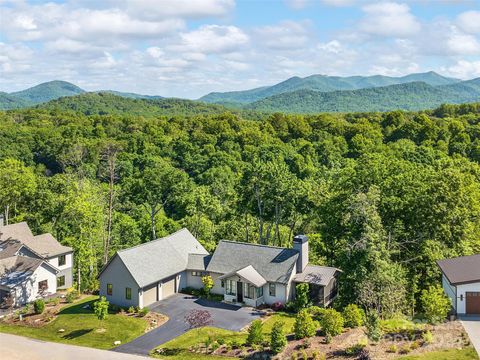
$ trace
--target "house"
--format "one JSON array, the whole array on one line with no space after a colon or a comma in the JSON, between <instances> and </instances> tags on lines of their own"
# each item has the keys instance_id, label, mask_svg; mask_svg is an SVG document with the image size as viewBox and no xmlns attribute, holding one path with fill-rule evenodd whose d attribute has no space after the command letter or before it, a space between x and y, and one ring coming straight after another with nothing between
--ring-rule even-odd
<instances>
[{"instance_id":1,"label":"house","mask_svg":"<svg viewBox=\"0 0 480 360\"><path fill-rule=\"evenodd\" d=\"M174 294L187 287L199 289L203 287L202 276L210 275L215 282L211 292L215 294L223 295L225 301L253 306L278 302L285 303L295 298L295 286L299 283L309 283L311 296L318 305L328 306L337 295L337 280L340 273L339 269L308 264L308 238L302 235L294 237L293 248L286 248L223 240L219 242L213 254L209 254L187 229L182 229L166 237L131 248L117 252L99 274L100 286L100 295L104 296L112 303L125 307L134 306L144 307Z\"/></svg>"},{"instance_id":2,"label":"house","mask_svg":"<svg viewBox=\"0 0 480 360\"><path fill-rule=\"evenodd\" d=\"M73 280L73 249L62 245L50 234L34 235L26 222L6 225L3 224L3 217L0 216L0 302L10 295L16 306L22 305L43 296L56 293L58 289L65 289L72 286Z\"/></svg>"},{"instance_id":3,"label":"house","mask_svg":"<svg viewBox=\"0 0 480 360\"><path fill-rule=\"evenodd\" d=\"M442 285L445 292L451 300L454 313L460 315L480 315L480 254L475 255L466 256L436 261L442 272Z\"/></svg>"}]
</instances>

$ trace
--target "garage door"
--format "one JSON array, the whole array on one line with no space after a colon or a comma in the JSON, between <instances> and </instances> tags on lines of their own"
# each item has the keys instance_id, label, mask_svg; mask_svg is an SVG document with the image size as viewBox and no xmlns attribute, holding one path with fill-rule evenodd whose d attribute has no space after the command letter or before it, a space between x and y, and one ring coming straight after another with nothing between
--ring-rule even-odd
<instances>
[{"instance_id":1,"label":"garage door","mask_svg":"<svg viewBox=\"0 0 480 360\"><path fill-rule=\"evenodd\" d=\"M480 314L480 292L466 292L466 313L469 314Z\"/></svg>"},{"instance_id":2,"label":"garage door","mask_svg":"<svg viewBox=\"0 0 480 360\"><path fill-rule=\"evenodd\" d=\"M157 301L157 284L154 284L150 286L144 288L143 295L143 306L147 306Z\"/></svg>"},{"instance_id":3,"label":"garage door","mask_svg":"<svg viewBox=\"0 0 480 360\"><path fill-rule=\"evenodd\" d=\"M175 284L175 277L173 277L173 278L165 280L162 283L162 299L164 299L174 294L175 292L176 287Z\"/></svg>"}]
</instances>

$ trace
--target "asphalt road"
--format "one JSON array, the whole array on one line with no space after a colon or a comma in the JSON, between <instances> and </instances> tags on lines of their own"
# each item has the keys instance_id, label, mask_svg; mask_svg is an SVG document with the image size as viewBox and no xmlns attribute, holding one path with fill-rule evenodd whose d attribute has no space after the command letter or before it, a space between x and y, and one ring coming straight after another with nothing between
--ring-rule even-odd
<instances>
[{"instance_id":1,"label":"asphalt road","mask_svg":"<svg viewBox=\"0 0 480 360\"><path fill-rule=\"evenodd\" d=\"M165 324L137 338L130 342L116 347L113 351L133 354L148 355L151 350L179 336L188 330L188 326L184 320L185 314L194 309L207 310L212 314L212 326L234 331L238 331L242 329L255 319L262 315L261 313L251 308L237 306L195 298L191 296L183 294L177 294L166 299L149 306L151 310L167 315L169 319Z\"/></svg>"},{"instance_id":2,"label":"asphalt road","mask_svg":"<svg viewBox=\"0 0 480 360\"><path fill-rule=\"evenodd\" d=\"M11 360L90 360L94 359L109 360L147 360L148 358L136 355L115 353L110 351L58 343L47 342L15 335L0 333L0 359Z\"/></svg>"}]
</instances>

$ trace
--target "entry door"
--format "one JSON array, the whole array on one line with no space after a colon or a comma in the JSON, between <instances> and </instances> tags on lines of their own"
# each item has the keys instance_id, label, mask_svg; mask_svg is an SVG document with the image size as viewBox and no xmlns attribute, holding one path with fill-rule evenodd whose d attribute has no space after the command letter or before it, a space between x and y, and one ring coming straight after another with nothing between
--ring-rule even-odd
<instances>
[{"instance_id":1,"label":"entry door","mask_svg":"<svg viewBox=\"0 0 480 360\"><path fill-rule=\"evenodd\" d=\"M469 314L476 314L476 315L480 314L480 292L466 292L466 313Z\"/></svg>"},{"instance_id":2,"label":"entry door","mask_svg":"<svg viewBox=\"0 0 480 360\"><path fill-rule=\"evenodd\" d=\"M241 282L237 282L237 302L243 302L243 283Z\"/></svg>"}]
</instances>

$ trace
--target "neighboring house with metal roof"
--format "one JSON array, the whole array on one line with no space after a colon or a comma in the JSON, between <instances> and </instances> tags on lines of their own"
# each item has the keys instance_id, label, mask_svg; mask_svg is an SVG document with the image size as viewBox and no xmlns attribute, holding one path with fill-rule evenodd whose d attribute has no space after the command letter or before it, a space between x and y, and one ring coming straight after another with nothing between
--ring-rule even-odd
<instances>
[{"instance_id":1,"label":"neighboring house with metal roof","mask_svg":"<svg viewBox=\"0 0 480 360\"><path fill-rule=\"evenodd\" d=\"M73 249L62 245L50 234L34 235L26 222L6 225L3 224L3 217L0 216L0 302L10 294L14 300L15 305L21 305L32 301L41 296L56 293L58 289L71 287L73 282L72 268L73 264Z\"/></svg>"},{"instance_id":2,"label":"neighboring house with metal roof","mask_svg":"<svg viewBox=\"0 0 480 360\"><path fill-rule=\"evenodd\" d=\"M437 263L442 272L442 285L445 292L451 300L454 312L459 315L480 315L480 254L458 257L449 259L439 260Z\"/></svg>"},{"instance_id":3,"label":"neighboring house with metal roof","mask_svg":"<svg viewBox=\"0 0 480 360\"><path fill-rule=\"evenodd\" d=\"M217 246L214 252L211 256L186 228L164 238L152 241L117 253L104 268L99 276L100 282L100 294L106 296L110 302L123 306L146 306L163 299L187 287L199 289L203 287L202 276L210 275L215 282L211 293L223 295L225 301L256 306L278 302L285 303L295 298L295 284L300 283L309 283L313 299L317 304L328 306L337 294L337 281L340 270L336 268L308 265L308 239L304 236L294 237L293 248L285 248L222 240Z\"/></svg>"}]
</instances>

